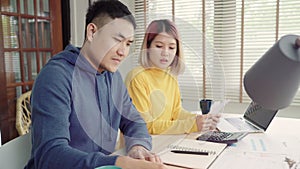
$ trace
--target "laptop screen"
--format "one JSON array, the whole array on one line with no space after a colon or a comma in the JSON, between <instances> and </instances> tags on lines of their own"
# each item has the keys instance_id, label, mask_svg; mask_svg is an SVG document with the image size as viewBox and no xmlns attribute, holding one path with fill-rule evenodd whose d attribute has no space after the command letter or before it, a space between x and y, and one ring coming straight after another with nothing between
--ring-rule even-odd
<instances>
[{"instance_id":1,"label":"laptop screen","mask_svg":"<svg viewBox=\"0 0 300 169\"><path fill-rule=\"evenodd\" d=\"M266 130L268 127L272 120L275 116L278 110L272 110L266 109L259 105L254 102L251 102L246 111L243 117L252 123L256 125L264 130Z\"/></svg>"}]
</instances>

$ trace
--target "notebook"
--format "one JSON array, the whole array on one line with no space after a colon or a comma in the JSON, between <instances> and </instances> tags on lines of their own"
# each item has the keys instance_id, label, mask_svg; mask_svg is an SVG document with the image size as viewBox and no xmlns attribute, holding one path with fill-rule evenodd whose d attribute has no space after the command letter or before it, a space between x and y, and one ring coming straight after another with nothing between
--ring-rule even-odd
<instances>
[{"instance_id":1,"label":"notebook","mask_svg":"<svg viewBox=\"0 0 300 169\"><path fill-rule=\"evenodd\" d=\"M226 147L227 145L228 144L202 141L191 139L182 139L178 141L169 145L168 146L163 152L159 153L160 158L163 162L164 163L168 165L186 168L201 169L207 169L213 163Z\"/></svg>"},{"instance_id":2,"label":"notebook","mask_svg":"<svg viewBox=\"0 0 300 169\"><path fill-rule=\"evenodd\" d=\"M262 107L254 102L251 102L244 114L243 117L235 117L221 118L219 123L217 126L218 130L225 132L265 132L267 129L269 125L275 116L278 110L270 110Z\"/></svg>"}]
</instances>

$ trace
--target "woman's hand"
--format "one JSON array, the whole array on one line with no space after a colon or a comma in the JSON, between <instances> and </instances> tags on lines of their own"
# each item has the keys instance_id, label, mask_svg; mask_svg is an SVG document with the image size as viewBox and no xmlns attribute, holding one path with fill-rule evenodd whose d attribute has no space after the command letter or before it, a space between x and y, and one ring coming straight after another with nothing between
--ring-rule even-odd
<instances>
[{"instance_id":1,"label":"woman's hand","mask_svg":"<svg viewBox=\"0 0 300 169\"><path fill-rule=\"evenodd\" d=\"M198 131L205 132L211 130L215 130L220 119L221 115L222 114L208 114L204 115L197 115L196 118L197 128L198 126Z\"/></svg>"}]
</instances>

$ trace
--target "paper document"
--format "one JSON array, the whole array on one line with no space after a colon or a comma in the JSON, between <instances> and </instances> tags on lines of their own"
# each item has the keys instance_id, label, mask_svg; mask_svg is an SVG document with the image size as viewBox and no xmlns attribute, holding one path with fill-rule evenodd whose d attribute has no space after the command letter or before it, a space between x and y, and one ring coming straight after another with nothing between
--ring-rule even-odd
<instances>
[{"instance_id":1,"label":"paper document","mask_svg":"<svg viewBox=\"0 0 300 169\"><path fill-rule=\"evenodd\" d=\"M212 105L209 113L211 114L222 113L223 113L225 107L228 102L229 104L229 100L225 100L223 101L215 101Z\"/></svg>"},{"instance_id":2,"label":"paper document","mask_svg":"<svg viewBox=\"0 0 300 169\"><path fill-rule=\"evenodd\" d=\"M299 169L300 167L299 162L294 159L282 154L263 153L255 152L243 152L225 151L222 155L223 159L212 164L213 165L209 168L212 169L228 168L233 169L284 169Z\"/></svg>"},{"instance_id":3,"label":"paper document","mask_svg":"<svg viewBox=\"0 0 300 169\"><path fill-rule=\"evenodd\" d=\"M283 137L280 135L268 135L264 133L257 133L253 134L248 134L248 136L242 140L237 144L227 147L225 151L219 156L220 160L218 160L210 166L210 169L228 168L233 169L296 169L300 169L300 152L296 150L300 150L300 141L296 135L284 135ZM234 162L231 160L234 159Z\"/></svg>"}]
</instances>

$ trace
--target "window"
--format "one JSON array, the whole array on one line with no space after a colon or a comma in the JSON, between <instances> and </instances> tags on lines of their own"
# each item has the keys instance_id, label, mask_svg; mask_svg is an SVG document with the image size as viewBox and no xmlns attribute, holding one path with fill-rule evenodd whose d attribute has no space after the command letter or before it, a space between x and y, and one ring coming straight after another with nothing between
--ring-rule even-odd
<instances>
[{"instance_id":1,"label":"window","mask_svg":"<svg viewBox=\"0 0 300 169\"><path fill-rule=\"evenodd\" d=\"M251 102L243 87L243 77L246 71L282 36L288 34L295 34L300 35L300 4L298 0L253 0L249 1L237 0L215 0L213 1L197 0L135 0L135 14L138 26L136 36L136 54L140 49L146 26L154 19L169 19L174 21L178 27L180 32L185 54L185 60L187 67L185 73L178 77L183 99L197 100L200 98L229 99L233 102L242 103ZM293 105L300 105L300 90L294 100ZM138 65L136 56L133 65Z\"/></svg>"},{"instance_id":2,"label":"window","mask_svg":"<svg viewBox=\"0 0 300 169\"><path fill-rule=\"evenodd\" d=\"M0 0L0 54L0 92L0 126L2 133L2 140L4 143L17 136L17 132L15 128L15 115L16 99L23 93L31 89L34 82L39 72L52 55L56 53L62 49L61 4L61 0Z\"/></svg>"}]
</instances>

